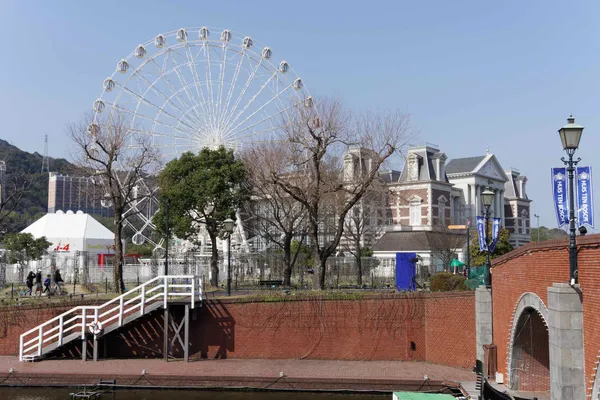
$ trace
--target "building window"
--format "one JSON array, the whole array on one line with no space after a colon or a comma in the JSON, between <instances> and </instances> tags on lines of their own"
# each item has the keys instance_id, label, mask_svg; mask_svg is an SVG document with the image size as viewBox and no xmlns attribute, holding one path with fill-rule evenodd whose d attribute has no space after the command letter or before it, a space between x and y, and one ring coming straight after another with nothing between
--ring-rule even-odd
<instances>
[{"instance_id":1,"label":"building window","mask_svg":"<svg viewBox=\"0 0 600 400\"><path fill-rule=\"evenodd\" d=\"M521 214L521 223L520 225L522 234L526 234L526 225L528 214L526 210L523 210Z\"/></svg>"},{"instance_id":2,"label":"building window","mask_svg":"<svg viewBox=\"0 0 600 400\"><path fill-rule=\"evenodd\" d=\"M410 217L411 225L413 226L417 226L421 225L421 202L419 201L411 201L410 204Z\"/></svg>"},{"instance_id":3,"label":"building window","mask_svg":"<svg viewBox=\"0 0 600 400\"><path fill-rule=\"evenodd\" d=\"M444 227L446 223L445 218L446 202L446 198L442 195L438 200L438 217L439 225Z\"/></svg>"}]
</instances>

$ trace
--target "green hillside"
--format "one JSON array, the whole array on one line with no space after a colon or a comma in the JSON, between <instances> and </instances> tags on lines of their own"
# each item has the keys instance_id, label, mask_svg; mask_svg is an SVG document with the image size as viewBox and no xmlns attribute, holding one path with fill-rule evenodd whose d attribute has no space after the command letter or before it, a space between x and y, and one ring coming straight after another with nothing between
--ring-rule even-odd
<instances>
[{"instance_id":1,"label":"green hillside","mask_svg":"<svg viewBox=\"0 0 600 400\"><path fill-rule=\"evenodd\" d=\"M19 231L47 212L48 190L48 172L41 173L43 156L38 153L29 153L22 150L4 140L0 139L0 161L6 162L6 194L9 195L14 192L15 188L22 186L23 182L31 182L31 186L23 195L14 212L1 221L1 227L2 233ZM64 159L49 158L50 170L61 174L73 174L76 170L75 166Z\"/></svg>"}]
</instances>

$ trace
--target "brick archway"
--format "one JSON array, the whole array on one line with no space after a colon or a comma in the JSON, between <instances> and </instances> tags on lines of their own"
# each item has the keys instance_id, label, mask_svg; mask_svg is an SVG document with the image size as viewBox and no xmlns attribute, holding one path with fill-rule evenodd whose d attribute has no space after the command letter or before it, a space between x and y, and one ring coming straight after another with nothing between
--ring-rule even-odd
<instances>
[{"instance_id":1,"label":"brick archway","mask_svg":"<svg viewBox=\"0 0 600 400\"><path fill-rule=\"evenodd\" d=\"M547 323L548 319L548 310L542 299L536 293L526 292L521 295L514 310L510 332L507 362L507 383L510 388L520 390L544 391L549 390L550 383L549 374L549 344ZM524 376L528 376L528 380L520 379ZM540 376L546 377L540 380Z\"/></svg>"}]
</instances>

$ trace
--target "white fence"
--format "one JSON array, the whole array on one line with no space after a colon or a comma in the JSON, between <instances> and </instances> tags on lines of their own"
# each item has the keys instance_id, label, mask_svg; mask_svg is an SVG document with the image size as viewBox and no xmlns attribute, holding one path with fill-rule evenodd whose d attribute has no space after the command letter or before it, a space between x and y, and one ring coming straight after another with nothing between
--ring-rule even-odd
<instances>
[{"instance_id":1,"label":"white fence","mask_svg":"<svg viewBox=\"0 0 600 400\"><path fill-rule=\"evenodd\" d=\"M12 285L24 288L26 277L30 271L41 270L43 280L49 275L53 276L55 270L59 269L66 286L74 284L82 285L106 286L108 290L112 290L114 266L110 265L98 265L98 260L84 253L76 255L57 257L46 257L39 261L34 261L23 265L0 263L0 285ZM232 280L235 287L256 286L259 280L282 280L284 272L283 255L278 253L264 254L258 253L238 256L232 255ZM393 285L395 274L395 259L364 257L362 261L362 284L369 287L383 287ZM186 275L191 274L201 277L203 282L210 282L210 258L205 255L190 253L183 256L169 258L168 275ZM358 272L356 261L353 257L333 257L328 260L326 275L327 286L332 288L356 285ZM123 266L123 278L127 287L133 287L165 273L163 259L143 258L139 264L127 264ZM292 284L301 287L312 287L315 270L304 260L298 260L292 272ZM222 284L226 281L227 261L219 259L219 280Z\"/></svg>"}]
</instances>

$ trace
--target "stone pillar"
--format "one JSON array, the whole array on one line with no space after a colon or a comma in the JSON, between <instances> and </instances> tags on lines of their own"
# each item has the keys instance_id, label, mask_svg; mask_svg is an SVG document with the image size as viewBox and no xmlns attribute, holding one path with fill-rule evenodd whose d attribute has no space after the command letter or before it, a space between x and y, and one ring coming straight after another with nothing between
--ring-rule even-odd
<instances>
[{"instance_id":1,"label":"stone pillar","mask_svg":"<svg viewBox=\"0 0 600 400\"><path fill-rule=\"evenodd\" d=\"M487 374L486 367L484 364L484 345L492 343L493 339L492 329L493 325L492 316L492 301L491 290L483 286L481 286L476 289L475 297L476 315L476 358L481 364L483 368L482 372L486 375Z\"/></svg>"},{"instance_id":2,"label":"stone pillar","mask_svg":"<svg viewBox=\"0 0 600 400\"><path fill-rule=\"evenodd\" d=\"M550 351L549 355L551 391L551 400L571 399L576 400L586 400L586 393L584 367L583 316L581 291L578 285L572 287L566 283L554 283L552 287L548 287L548 308L549 312L548 322Z\"/></svg>"}]
</instances>

